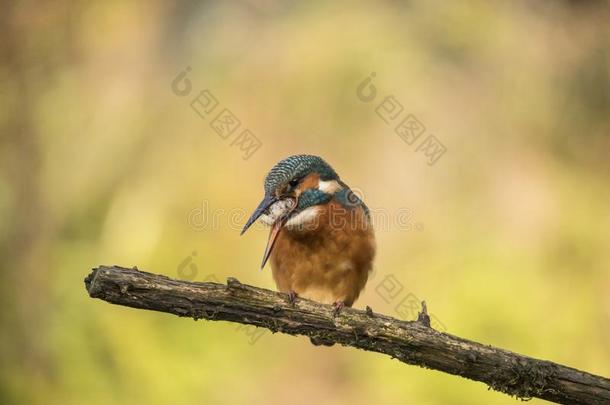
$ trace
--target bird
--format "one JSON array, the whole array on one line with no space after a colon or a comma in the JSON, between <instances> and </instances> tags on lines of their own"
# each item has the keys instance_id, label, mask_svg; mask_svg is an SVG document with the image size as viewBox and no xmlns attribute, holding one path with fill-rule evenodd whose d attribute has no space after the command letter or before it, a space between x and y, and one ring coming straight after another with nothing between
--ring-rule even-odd
<instances>
[{"instance_id":1,"label":"bird","mask_svg":"<svg viewBox=\"0 0 610 405\"><path fill-rule=\"evenodd\" d=\"M364 288L372 268L376 250L375 236L368 207L349 187L329 164L319 156L309 155L293 155L278 162L267 174L264 181L264 197L247 221L241 232L242 236L255 221L259 220L271 228L262 260L261 271L269 259L273 277L279 291L288 294L289 301L294 304L297 297L332 305L336 315L345 307L351 307Z\"/></svg>"}]
</instances>

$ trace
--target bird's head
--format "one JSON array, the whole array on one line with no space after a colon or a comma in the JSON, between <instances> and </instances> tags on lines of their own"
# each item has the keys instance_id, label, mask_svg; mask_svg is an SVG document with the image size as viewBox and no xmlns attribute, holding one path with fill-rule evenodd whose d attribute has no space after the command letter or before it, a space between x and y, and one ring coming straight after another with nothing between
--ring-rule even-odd
<instances>
[{"instance_id":1,"label":"bird's head","mask_svg":"<svg viewBox=\"0 0 610 405\"><path fill-rule=\"evenodd\" d=\"M280 229L308 208L328 202L336 191L342 187L339 182L339 177L332 167L319 157L311 155L294 155L278 162L268 173L264 182L264 197L246 223L241 233L243 234L259 217L262 222L272 227L262 265L264 267Z\"/></svg>"}]
</instances>

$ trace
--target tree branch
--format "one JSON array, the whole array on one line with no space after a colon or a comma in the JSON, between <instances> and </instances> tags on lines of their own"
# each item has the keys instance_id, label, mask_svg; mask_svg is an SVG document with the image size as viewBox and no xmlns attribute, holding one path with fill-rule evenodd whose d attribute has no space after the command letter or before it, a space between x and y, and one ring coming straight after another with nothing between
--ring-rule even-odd
<instances>
[{"instance_id":1,"label":"tree branch","mask_svg":"<svg viewBox=\"0 0 610 405\"><path fill-rule=\"evenodd\" d=\"M169 313L194 319L221 320L253 325L292 335L304 335L321 342L334 343L385 354L406 363L433 369L486 383L490 388L524 399L535 397L565 404L610 404L610 380L606 378L547 361L540 360L436 331L426 325L426 314L424 309L419 321L409 322L373 313L368 307L366 311L346 308L335 317L332 306L298 298L293 306L284 294L243 284L230 277L227 284L178 281L167 277L116 266L95 268L85 280L87 291L92 298L99 298L114 304Z\"/></svg>"}]
</instances>

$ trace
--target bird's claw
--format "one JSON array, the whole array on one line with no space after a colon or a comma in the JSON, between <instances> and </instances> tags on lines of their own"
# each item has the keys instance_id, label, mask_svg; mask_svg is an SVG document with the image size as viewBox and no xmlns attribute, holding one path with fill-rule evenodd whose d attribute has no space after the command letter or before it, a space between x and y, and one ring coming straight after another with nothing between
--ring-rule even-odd
<instances>
[{"instance_id":1,"label":"bird's claw","mask_svg":"<svg viewBox=\"0 0 610 405\"><path fill-rule=\"evenodd\" d=\"M333 316L335 316L335 317L339 315L345 306L345 305L343 301L337 301L333 303Z\"/></svg>"},{"instance_id":2,"label":"bird's claw","mask_svg":"<svg viewBox=\"0 0 610 405\"><path fill-rule=\"evenodd\" d=\"M288 300L290 305L293 306L295 305L296 299L298 296L296 292L292 290L291 289L288 293Z\"/></svg>"}]
</instances>

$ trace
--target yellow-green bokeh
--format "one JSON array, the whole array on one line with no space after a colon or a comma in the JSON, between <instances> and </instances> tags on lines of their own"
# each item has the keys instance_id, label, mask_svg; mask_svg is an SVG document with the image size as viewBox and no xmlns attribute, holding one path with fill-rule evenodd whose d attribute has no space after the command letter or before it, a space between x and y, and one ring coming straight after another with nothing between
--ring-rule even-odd
<instances>
[{"instance_id":1,"label":"yellow-green bokeh","mask_svg":"<svg viewBox=\"0 0 610 405\"><path fill-rule=\"evenodd\" d=\"M196 267L195 280L236 278L245 283L274 289L269 270L257 271L267 233L259 226L240 238L239 227L261 197L263 176L276 161L294 153L321 154L376 212L378 252L373 278L355 306L398 316L396 306L410 294L424 300L449 333L608 376L610 372L610 101L610 12L607 1L474 2L286 2L270 0L172 4L168 2L16 2L0 16L0 131L1 348L0 402L10 404L207 403L306 404L510 404L516 401L475 382L406 365L381 355L339 347L313 347L307 339L265 333L257 341L233 324L205 322L114 306L87 297L82 279L98 264L120 264L178 278L180 263L189 258ZM423 154L401 140L374 111L383 98L392 95L448 149L435 165L428 165ZM239 148L222 138L189 105L194 96L206 88L262 141L262 147L245 161ZM377 99L367 104L356 96L356 87L374 71ZM171 81L189 65L192 93L181 98L172 91ZM390 275L404 286L400 294L388 303L375 290ZM409 227L396 219L407 211Z\"/></svg>"}]
</instances>

